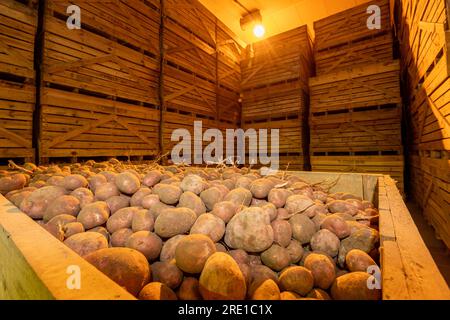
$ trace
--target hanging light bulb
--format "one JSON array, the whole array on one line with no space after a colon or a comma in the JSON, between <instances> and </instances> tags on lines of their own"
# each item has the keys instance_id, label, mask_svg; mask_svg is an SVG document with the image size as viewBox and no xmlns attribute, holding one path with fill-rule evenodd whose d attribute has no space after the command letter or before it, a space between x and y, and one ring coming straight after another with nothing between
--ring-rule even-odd
<instances>
[{"instance_id":1,"label":"hanging light bulb","mask_svg":"<svg viewBox=\"0 0 450 320\"><path fill-rule=\"evenodd\" d=\"M256 24L254 27L253 31L254 35L258 38L260 38L264 37L266 31L264 26L261 24Z\"/></svg>"}]
</instances>

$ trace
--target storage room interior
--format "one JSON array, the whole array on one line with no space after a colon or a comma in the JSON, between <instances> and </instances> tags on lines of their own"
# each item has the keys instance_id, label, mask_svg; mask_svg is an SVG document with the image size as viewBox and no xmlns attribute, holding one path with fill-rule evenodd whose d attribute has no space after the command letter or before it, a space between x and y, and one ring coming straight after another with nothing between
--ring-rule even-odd
<instances>
[{"instance_id":1,"label":"storage room interior","mask_svg":"<svg viewBox=\"0 0 450 320\"><path fill-rule=\"evenodd\" d=\"M450 3L445 0L116 0L105 1L65 0L0 0L0 299L251 300L367 300L450 299L450 37Z\"/></svg>"}]
</instances>

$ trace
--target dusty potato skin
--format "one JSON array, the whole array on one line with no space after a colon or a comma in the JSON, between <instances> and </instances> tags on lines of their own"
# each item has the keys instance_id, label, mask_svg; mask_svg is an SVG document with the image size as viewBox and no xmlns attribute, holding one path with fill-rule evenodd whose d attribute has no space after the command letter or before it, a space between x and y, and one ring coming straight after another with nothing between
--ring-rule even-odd
<instances>
[{"instance_id":1,"label":"dusty potato skin","mask_svg":"<svg viewBox=\"0 0 450 320\"><path fill-rule=\"evenodd\" d=\"M80 201L76 197L68 195L64 195L54 199L47 207L43 219L46 223L47 222L57 215L64 214L71 215L76 217L80 211Z\"/></svg>"},{"instance_id":2,"label":"dusty potato skin","mask_svg":"<svg viewBox=\"0 0 450 320\"><path fill-rule=\"evenodd\" d=\"M271 190L270 191L268 195L268 201L276 206L277 209L285 206L287 198L292 195L294 195L289 191L285 189L277 189L275 188Z\"/></svg>"},{"instance_id":3,"label":"dusty potato skin","mask_svg":"<svg viewBox=\"0 0 450 320\"><path fill-rule=\"evenodd\" d=\"M230 201L232 202L238 206L240 205L249 206L252 200L252 194L249 190L242 188L237 188L232 190L225 196L224 201Z\"/></svg>"},{"instance_id":4,"label":"dusty potato skin","mask_svg":"<svg viewBox=\"0 0 450 320\"><path fill-rule=\"evenodd\" d=\"M161 202L160 201L159 196L155 194L149 194L142 199L142 203L141 204L143 208L148 209L149 209L156 204Z\"/></svg>"},{"instance_id":5,"label":"dusty potato skin","mask_svg":"<svg viewBox=\"0 0 450 320\"><path fill-rule=\"evenodd\" d=\"M158 282L151 282L145 286L139 294L139 299L142 300L177 300L177 297L175 293L169 287L162 283Z\"/></svg>"},{"instance_id":6,"label":"dusty potato skin","mask_svg":"<svg viewBox=\"0 0 450 320\"><path fill-rule=\"evenodd\" d=\"M82 224L78 222L72 222L65 225L64 225L62 229L64 233L64 237L67 238L71 237L72 235L85 232L85 230Z\"/></svg>"},{"instance_id":7,"label":"dusty potato skin","mask_svg":"<svg viewBox=\"0 0 450 320\"><path fill-rule=\"evenodd\" d=\"M178 300L189 301L202 300L202 297L200 293L199 286L199 282L196 278L190 277L185 277L182 282L177 292Z\"/></svg>"},{"instance_id":8,"label":"dusty potato skin","mask_svg":"<svg viewBox=\"0 0 450 320\"><path fill-rule=\"evenodd\" d=\"M261 253L261 259L263 264L276 271L280 271L286 267L290 264L290 256L288 251L284 248L276 244L274 244L269 248L265 251Z\"/></svg>"},{"instance_id":9,"label":"dusty potato skin","mask_svg":"<svg viewBox=\"0 0 450 320\"><path fill-rule=\"evenodd\" d=\"M285 220L276 220L271 223L271 224L274 234L274 242L282 247L286 247L290 244L292 236L292 230L291 226L289 222Z\"/></svg>"},{"instance_id":10,"label":"dusty potato skin","mask_svg":"<svg viewBox=\"0 0 450 320\"><path fill-rule=\"evenodd\" d=\"M150 280L150 267L145 257L139 252L135 250L127 248L108 248L104 249L98 250L86 256L85 259L119 285L125 288L129 292L135 296L137 296L141 290Z\"/></svg>"},{"instance_id":11,"label":"dusty potato skin","mask_svg":"<svg viewBox=\"0 0 450 320\"><path fill-rule=\"evenodd\" d=\"M175 185L167 184L158 184L153 187L153 188L152 192L157 195L159 196L161 202L167 205L172 205L177 204L183 192L181 188Z\"/></svg>"},{"instance_id":12,"label":"dusty potato skin","mask_svg":"<svg viewBox=\"0 0 450 320\"><path fill-rule=\"evenodd\" d=\"M286 201L286 203L284 207L290 214L298 214L302 213L315 204L314 200L304 195L295 194L293 195L288 197Z\"/></svg>"},{"instance_id":13,"label":"dusty potato skin","mask_svg":"<svg viewBox=\"0 0 450 320\"><path fill-rule=\"evenodd\" d=\"M289 222L291 225L293 238L299 241L302 245L309 243L316 232L316 228L314 223L311 219L304 215L300 214L296 214L290 218Z\"/></svg>"},{"instance_id":14,"label":"dusty potato skin","mask_svg":"<svg viewBox=\"0 0 450 320\"><path fill-rule=\"evenodd\" d=\"M42 219L49 204L57 198L67 193L66 190L61 187L53 186L46 186L48 187L43 187L34 191L26 198L21 202L20 210L25 213L29 216L34 219Z\"/></svg>"},{"instance_id":15,"label":"dusty potato skin","mask_svg":"<svg viewBox=\"0 0 450 320\"><path fill-rule=\"evenodd\" d=\"M93 203L86 206L82 209L77 217L77 221L83 224L84 228L87 230L100 226L106 223L109 217L110 213L109 207L106 202L99 201Z\"/></svg>"},{"instance_id":16,"label":"dusty potato skin","mask_svg":"<svg viewBox=\"0 0 450 320\"><path fill-rule=\"evenodd\" d=\"M120 192L124 194L131 195L137 192L139 189L141 185L138 177L134 174L131 172L127 171L119 174L115 177L115 184Z\"/></svg>"},{"instance_id":17,"label":"dusty potato skin","mask_svg":"<svg viewBox=\"0 0 450 320\"><path fill-rule=\"evenodd\" d=\"M273 182L268 179L264 178L253 180L250 186L250 190L253 196L254 197L258 199L263 199L268 197L269 193L273 187L274 186Z\"/></svg>"},{"instance_id":18,"label":"dusty potato skin","mask_svg":"<svg viewBox=\"0 0 450 320\"><path fill-rule=\"evenodd\" d=\"M134 233L132 229L127 228L123 228L118 230L111 234L110 241L111 246L114 247L126 247L126 244L130 236Z\"/></svg>"},{"instance_id":19,"label":"dusty potato skin","mask_svg":"<svg viewBox=\"0 0 450 320\"><path fill-rule=\"evenodd\" d=\"M341 217L334 214L333 214L324 218L324 219L321 224L321 229L326 229L332 232L340 239L341 239L345 238L351 234L351 231L349 226L345 220Z\"/></svg>"},{"instance_id":20,"label":"dusty potato skin","mask_svg":"<svg viewBox=\"0 0 450 320\"><path fill-rule=\"evenodd\" d=\"M151 189L147 187L141 187L138 191L131 196L130 202L130 206L135 207L143 207L142 205L142 201L144 197L151 194Z\"/></svg>"},{"instance_id":21,"label":"dusty potato skin","mask_svg":"<svg viewBox=\"0 0 450 320\"><path fill-rule=\"evenodd\" d=\"M207 187L206 183L204 179L197 175L192 174L188 174L182 181L180 185L181 188L184 192L189 191L195 193L196 195L200 195L200 193Z\"/></svg>"},{"instance_id":22,"label":"dusty potato skin","mask_svg":"<svg viewBox=\"0 0 450 320\"><path fill-rule=\"evenodd\" d=\"M206 213L206 208L201 198L194 193L190 191L185 191L180 197L177 207L183 207L192 209L196 214L198 216L202 215L202 214Z\"/></svg>"},{"instance_id":23,"label":"dusty potato skin","mask_svg":"<svg viewBox=\"0 0 450 320\"><path fill-rule=\"evenodd\" d=\"M200 276L199 283L200 292L204 300L243 300L246 295L246 281L238 265L231 256L225 253L215 253L209 257Z\"/></svg>"},{"instance_id":24,"label":"dusty potato skin","mask_svg":"<svg viewBox=\"0 0 450 320\"><path fill-rule=\"evenodd\" d=\"M27 179L25 175L23 174L13 174L8 176L2 177L0 177L0 194L6 195L8 193L15 190L23 189L27 183Z\"/></svg>"},{"instance_id":25,"label":"dusty potato skin","mask_svg":"<svg viewBox=\"0 0 450 320\"><path fill-rule=\"evenodd\" d=\"M76 222L76 218L75 217L70 215L63 214L61 215L56 216L46 223L48 225L53 225L63 227L67 224L69 223Z\"/></svg>"},{"instance_id":26,"label":"dusty potato skin","mask_svg":"<svg viewBox=\"0 0 450 320\"><path fill-rule=\"evenodd\" d=\"M220 218L226 223L228 223L235 214L237 213L238 207L236 204L230 201L222 201L215 204L213 209L211 213L212 214Z\"/></svg>"},{"instance_id":27,"label":"dusty potato skin","mask_svg":"<svg viewBox=\"0 0 450 320\"><path fill-rule=\"evenodd\" d=\"M177 246L182 239L186 237L186 235L177 235L167 240L163 245L160 256L160 261L170 261L175 258L175 251Z\"/></svg>"},{"instance_id":28,"label":"dusty potato skin","mask_svg":"<svg viewBox=\"0 0 450 320\"><path fill-rule=\"evenodd\" d=\"M134 213L132 220L131 227L133 231L133 232L144 231L153 231L154 227L154 220L153 216L148 210L142 209Z\"/></svg>"},{"instance_id":29,"label":"dusty potato skin","mask_svg":"<svg viewBox=\"0 0 450 320\"><path fill-rule=\"evenodd\" d=\"M82 208L89 204L94 202L94 195L91 190L90 190L86 188L79 188L75 190L69 195L73 196L79 200L80 204L80 208Z\"/></svg>"},{"instance_id":30,"label":"dusty potato skin","mask_svg":"<svg viewBox=\"0 0 450 320\"><path fill-rule=\"evenodd\" d=\"M331 295L333 299L338 300L381 300L381 290L375 289L369 289L367 285L368 280L371 276L365 272L351 272L336 278L331 288Z\"/></svg>"},{"instance_id":31,"label":"dusty potato skin","mask_svg":"<svg viewBox=\"0 0 450 320\"><path fill-rule=\"evenodd\" d=\"M175 250L175 255L176 265L184 272L190 274L197 274L201 273L203 269L206 262L210 256L216 252L215 246L213 241L207 236L202 234L196 234L187 236L180 241L177 246Z\"/></svg>"},{"instance_id":32,"label":"dusty potato skin","mask_svg":"<svg viewBox=\"0 0 450 320\"><path fill-rule=\"evenodd\" d=\"M95 195L95 199L98 201L105 201L110 198L116 196L120 196L120 192L116 185L112 182L108 182L108 183L100 185L96 188Z\"/></svg>"},{"instance_id":33,"label":"dusty potato skin","mask_svg":"<svg viewBox=\"0 0 450 320\"><path fill-rule=\"evenodd\" d=\"M235 250L231 250L228 252L238 264L249 264L250 260L249 261L249 256L246 251L245 251L241 249L237 249Z\"/></svg>"},{"instance_id":34,"label":"dusty potato skin","mask_svg":"<svg viewBox=\"0 0 450 320\"><path fill-rule=\"evenodd\" d=\"M178 268L174 262L163 262L157 261L151 265L152 275L152 281L160 282L168 286L169 288L174 289L178 288L182 282L183 278L183 272Z\"/></svg>"},{"instance_id":35,"label":"dusty potato skin","mask_svg":"<svg viewBox=\"0 0 450 320\"><path fill-rule=\"evenodd\" d=\"M143 179L143 184L148 187L152 187L158 183L160 182L162 175L160 171L156 170L152 170L145 175Z\"/></svg>"},{"instance_id":36,"label":"dusty potato skin","mask_svg":"<svg viewBox=\"0 0 450 320\"><path fill-rule=\"evenodd\" d=\"M292 291L304 296L313 288L314 283L314 279L312 273L307 269L303 267L299 266L292 266L294 267L289 267L283 270L280 275L279 278L280 289L283 291Z\"/></svg>"},{"instance_id":37,"label":"dusty potato skin","mask_svg":"<svg viewBox=\"0 0 450 320\"><path fill-rule=\"evenodd\" d=\"M107 178L104 175L98 174L95 175L89 178L89 187L91 191L95 193L98 187L108 182Z\"/></svg>"},{"instance_id":38,"label":"dusty potato skin","mask_svg":"<svg viewBox=\"0 0 450 320\"><path fill-rule=\"evenodd\" d=\"M366 272L370 266L377 266L377 265L370 255L363 251L358 249L353 249L348 252L346 256L345 261L346 265L350 272L358 272L356 271Z\"/></svg>"},{"instance_id":39,"label":"dusty potato skin","mask_svg":"<svg viewBox=\"0 0 450 320\"><path fill-rule=\"evenodd\" d=\"M209 211L213 210L215 204L223 200L224 195L223 194L221 190L217 187L213 186L205 190L200 193L200 197L206 207Z\"/></svg>"},{"instance_id":40,"label":"dusty potato skin","mask_svg":"<svg viewBox=\"0 0 450 320\"><path fill-rule=\"evenodd\" d=\"M280 292L278 285L271 279L267 279L258 285L256 288L252 289L253 293L250 298L252 300L279 300L281 299Z\"/></svg>"},{"instance_id":41,"label":"dusty potato skin","mask_svg":"<svg viewBox=\"0 0 450 320\"><path fill-rule=\"evenodd\" d=\"M222 219L214 215L210 214L201 214L198 218L190 230L190 234L202 234L210 237L213 242L217 242L222 238L225 233L225 224Z\"/></svg>"},{"instance_id":42,"label":"dusty potato skin","mask_svg":"<svg viewBox=\"0 0 450 320\"><path fill-rule=\"evenodd\" d=\"M88 181L84 176L77 174L74 174L64 177L63 185L65 189L71 191L75 190L79 188L84 188L88 186Z\"/></svg>"},{"instance_id":43,"label":"dusty potato skin","mask_svg":"<svg viewBox=\"0 0 450 320\"><path fill-rule=\"evenodd\" d=\"M134 216L139 210L139 208L135 207L128 207L119 210L109 217L109 218L106 224L107 229L109 233L113 233L118 230L124 228L130 228L132 227L132 223Z\"/></svg>"},{"instance_id":44,"label":"dusty potato skin","mask_svg":"<svg viewBox=\"0 0 450 320\"><path fill-rule=\"evenodd\" d=\"M285 292L281 292L280 296L280 300L297 300L301 298L302 297L298 294L294 292L290 291L283 291Z\"/></svg>"},{"instance_id":45,"label":"dusty potato skin","mask_svg":"<svg viewBox=\"0 0 450 320\"><path fill-rule=\"evenodd\" d=\"M301 243L294 239L292 239L289 244L286 248L289 254L291 263L294 264L298 263L302 258L304 253L304 250L301 244Z\"/></svg>"},{"instance_id":46,"label":"dusty potato skin","mask_svg":"<svg viewBox=\"0 0 450 320\"><path fill-rule=\"evenodd\" d=\"M156 234L163 238L169 238L181 234L188 232L196 221L197 217L196 213L192 210L188 208L176 208L172 209L164 209L156 219L154 227Z\"/></svg>"},{"instance_id":47,"label":"dusty potato skin","mask_svg":"<svg viewBox=\"0 0 450 320\"><path fill-rule=\"evenodd\" d=\"M37 189L37 188L32 187L28 187L20 190L15 190L8 193L7 193L5 197L12 203L17 207L20 208L21 204L24 200L26 198L31 195L31 193Z\"/></svg>"},{"instance_id":48,"label":"dusty potato skin","mask_svg":"<svg viewBox=\"0 0 450 320\"><path fill-rule=\"evenodd\" d=\"M270 221L274 221L277 218L278 214L277 208L271 203L266 203L258 206L269 215L270 219Z\"/></svg>"},{"instance_id":49,"label":"dusty potato skin","mask_svg":"<svg viewBox=\"0 0 450 320\"><path fill-rule=\"evenodd\" d=\"M347 213L353 216L357 214L359 210L356 206L351 203L347 202L343 200L336 200L327 204L328 208L329 211L333 213Z\"/></svg>"},{"instance_id":50,"label":"dusty potato skin","mask_svg":"<svg viewBox=\"0 0 450 320\"><path fill-rule=\"evenodd\" d=\"M135 233L134 233L127 239L126 246L130 248L134 249L140 252L150 261L157 259L161 252L163 243L161 239L155 234L151 232L147 231L140 231Z\"/></svg>"},{"instance_id":51,"label":"dusty potato skin","mask_svg":"<svg viewBox=\"0 0 450 320\"><path fill-rule=\"evenodd\" d=\"M84 257L95 251L106 248L108 247L108 243L105 238L105 237L98 233L92 232L86 232L82 233L78 233L73 235L64 241L64 244L77 253L81 256Z\"/></svg>"},{"instance_id":52,"label":"dusty potato skin","mask_svg":"<svg viewBox=\"0 0 450 320\"><path fill-rule=\"evenodd\" d=\"M120 195L118 196L113 196L105 200L110 210L111 214L113 214L120 210L125 208L130 207L130 197L124 195Z\"/></svg>"},{"instance_id":53,"label":"dusty potato skin","mask_svg":"<svg viewBox=\"0 0 450 320\"><path fill-rule=\"evenodd\" d=\"M156 203L150 207L149 212L153 215L155 222L157 218L161 213L163 211L166 209L175 208L174 206L167 205L161 202L157 202L159 203Z\"/></svg>"},{"instance_id":54,"label":"dusty potato skin","mask_svg":"<svg viewBox=\"0 0 450 320\"><path fill-rule=\"evenodd\" d=\"M101 226L100 226L93 228L85 231L88 232L95 232L100 234L105 237L105 238L109 243L110 239L110 234L107 229Z\"/></svg>"},{"instance_id":55,"label":"dusty potato skin","mask_svg":"<svg viewBox=\"0 0 450 320\"><path fill-rule=\"evenodd\" d=\"M326 290L331 286L334 281L336 277L335 270L335 264L331 262L327 256L313 252L307 256L304 263L304 267L311 271L313 275L314 279L314 286L321 289Z\"/></svg>"},{"instance_id":56,"label":"dusty potato skin","mask_svg":"<svg viewBox=\"0 0 450 320\"><path fill-rule=\"evenodd\" d=\"M327 292L323 290L318 288L314 288L308 293L306 297L308 298L312 298L320 300L331 300L331 298Z\"/></svg>"},{"instance_id":57,"label":"dusty potato skin","mask_svg":"<svg viewBox=\"0 0 450 320\"><path fill-rule=\"evenodd\" d=\"M322 229L312 236L311 243L311 247L314 251L318 251L323 252L327 254L332 257L334 257L338 255L340 244L339 238L335 234L330 231L326 229Z\"/></svg>"}]
</instances>

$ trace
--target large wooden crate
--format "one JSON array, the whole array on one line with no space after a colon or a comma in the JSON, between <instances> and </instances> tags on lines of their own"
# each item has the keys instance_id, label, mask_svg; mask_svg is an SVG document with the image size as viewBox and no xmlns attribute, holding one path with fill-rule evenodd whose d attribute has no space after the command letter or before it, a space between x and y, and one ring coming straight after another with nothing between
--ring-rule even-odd
<instances>
[{"instance_id":1,"label":"large wooden crate","mask_svg":"<svg viewBox=\"0 0 450 320\"><path fill-rule=\"evenodd\" d=\"M390 11L389 0L373 0L368 2L344 11L327 17L314 22L315 38L315 50L320 51L363 40L372 38L380 35L389 33L391 29L390 24ZM380 7L381 11L381 29L369 29L367 25L367 21L370 16L367 12L367 8L371 5L376 5Z\"/></svg>"},{"instance_id":2,"label":"large wooden crate","mask_svg":"<svg viewBox=\"0 0 450 320\"><path fill-rule=\"evenodd\" d=\"M313 171L326 172L353 172L364 173L383 174L390 175L393 179L397 181L397 187L403 194L404 186L404 158L400 155L395 156L390 155L374 156L346 156L341 155L337 156L311 156L311 166Z\"/></svg>"},{"instance_id":3,"label":"large wooden crate","mask_svg":"<svg viewBox=\"0 0 450 320\"><path fill-rule=\"evenodd\" d=\"M35 78L34 63L34 51L35 39L37 28L37 9L35 6L35 1L30 1L29 6L14 0L2 0L0 4L0 73L6 75L23 78L30 81ZM0 74L0 78L4 78L4 76Z\"/></svg>"},{"instance_id":4,"label":"large wooden crate","mask_svg":"<svg viewBox=\"0 0 450 320\"><path fill-rule=\"evenodd\" d=\"M31 85L22 84L14 82L0 80L0 158L25 158L32 159L34 156L34 150L32 146L33 124L33 115L35 104L35 87Z\"/></svg>"},{"instance_id":5,"label":"large wooden crate","mask_svg":"<svg viewBox=\"0 0 450 320\"><path fill-rule=\"evenodd\" d=\"M401 106L393 104L381 107L359 108L345 110L340 113L311 113L310 118L311 154L334 152L344 152L348 153L361 152L394 152L401 155L402 149L402 138L401 121L402 113Z\"/></svg>"},{"instance_id":6,"label":"large wooden crate","mask_svg":"<svg viewBox=\"0 0 450 320\"><path fill-rule=\"evenodd\" d=\"M309 79L311 112L320 112L378 105L395 104L401 104L399 73L400 70L399 61L395 60L385 64L376 64L360 67L312 78Z\"/></svg>"},{"instance_id":7,"label":"large wooden crate","mask_svg":"<svg viewBox=\"0 0 450 320\"><path fill-rule=\"evenodd\" d=\"M54 89L47 88L42 91L41 130L41 157L45 158L64 157L120 156L152 156L158 154L159 110L125 103L107 99L96 98L91 96Z\"/></svg>"},{"instance_id":8,"label":"large wooden crate","mask_svg":"<svg viewBox=\"0 0 450 320\"><path fill-rule=\"evenodd\" d=\"M0 299L62 299L66 300L77 299L134 299L133 297L51 235L12 205L0 195L0 278L3 284L0 288ZM331 192L349 192L375 203L380 210L379 226L380 236L380 251L382 286L382 296L384 300L433 299L450 299L449 288L439 271L394 183L389 176L360 174L296 172L303 179L311 183L334 182ZM80 266L82 286L80 290L71 290L66 286L68 266Z\"/></svg>"}]
</instances>

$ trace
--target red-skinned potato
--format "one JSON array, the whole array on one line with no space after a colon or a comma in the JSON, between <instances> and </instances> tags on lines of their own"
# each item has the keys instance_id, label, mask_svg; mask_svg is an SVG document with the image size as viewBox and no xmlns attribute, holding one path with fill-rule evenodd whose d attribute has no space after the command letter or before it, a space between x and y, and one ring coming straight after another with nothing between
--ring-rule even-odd
<instances>
[{"instance_id":1,"label":"red-skinned potato","mask_svg":"<svg viewBox=\"0 0 450 320\"><path fill-rule=\"evenodd\" d=\"M156 234L163 238L168 238L172 237L176 235L183 234L189 231L196 220L197 216L195 212L188 208L176 208L172 209L164 209L156 219L154 227Z\"/></svg>"},{"instance_id":2,"label":"red-skinned potato","mask_svg":"<svg viewBox=\"0 0 450 320\"><path fill-rule=\"evenodd\" d=\"M313 252L307 256L304 263L304 267L310 270L313 275L314 279L314 286L321 289L326 290L331 286L334 281L336 276L335 271L335 264L325 255Z\"/></svg>"},{"instance_id":3,"label":"red-skinned potato","mask_svg":"<svg viewBox=\"0 0 450 320\"><path fill-rule=\"evenodd\" d=\"M144 197L151 194L151 190L147 187L141 187L137 192L132 195L130 202L130 206L135 207L143 207L142 205L142 201Z\"/></svg>"},{"instance_id":4,"label":"red-skinned potato","mask_svg":"<svg viewBox=\"0 0 450 320\"><path fill-rule=\"evenodd\" d=\"M236 204L230 201L223 201L215 204L213 209L211 213L212 214L220 218L226 223L228 223L235 214L237 213L238 207Z\"/></svg>"},{"instance_id":5,"label":"red-skinned potato","mask_svg":"<svg viewBox=\"0 0 450 320\"><path fill-rule=\"evenodd\" d=\"M112 234L110 238L110 243L112 247L126 247L126 244L130 236L134 233L132 229L127 228L123 228L118 230L113 233Z\"/></svg>"},{"instance_id":6,"label":"red-skinned potato","mask_svg":"<svg viewBox=\"0 0 450 320\"><path fill-rule=\"evenodd\" d=\"M167 240L163 245L160 256L160 261L170 261L175 258L175 251L177 246L182 239L186 237L186 235L177 235Z\"/></svg>"},{"instance_id":7,"label":"red-skinned potato","mask_svg":"<svg viewBox=\"0 0 450 320\"><path fill-rule=\"evenodd\" d=\"M86 206L82 209L77 217L78 222L82 223L85 229L88 230L102 225L106 223L109 217L110 213L109 207L106 202L99 201L93 203Z\"/></svg>"},{"instance_id":8,"label":"red-skinned potato","mask_svg":"<svg viewBox=\"0 0 450 320\"><path fill-rule=\"evenodd\" d=\"M128 207L119 210L112 215L108 220L106 224L107 229L110 233L114 233L116 231L120 229L127 228L131 228L132 226L132 221L135 213L139 211L139 207Z\"/></svg>"},{"instance_id":9,"label":"red-skinned potato","mask_svg":"<svg viewBox=\"0 0 450 320\"><path fill-rule=\"evenodd\" d=\"M185 277L177 292L178 299L180 300L189 301L202 300L202 297L199 290L199 282L196 278L190 277Z\"/></svg>"},{"instance_id":10,"label":"red-skinned potato","mask_svg":"<svg viewBox=\"0 0 450 320\"><path fill-rule=\"evenodd\" d=\"M70 222L72 223L67 223L67 224L63 226L64 237L67 238L71 237L72 235L85 232L85 230L82 224L78 222Z\"/></svg>"},{"instance_id":11,"label":"red-skinned potato","mask_svg":"<svg viewBox=\"0 0 450 320\"><path fill-rule=\"evenodd\" d=\"M141 292L139 294L139 299L142 300L177 300L177 296L176 295L169 287L162 283L158 282L151 282L143 288Z\"/></svg>"},{"instance_id":12,"label":"red-skinned potato","mask_svg":"<svg viewBox=\"0 0 450 320\"><path fill-rule=\"evenodd\" d=\"M78 233L73 235L64 241L65 246L66 245L80 255L80 256L85 257L89 254L100 249L108 248L108 243L103 235L93 232L85 232L83 233Z\"/></svg>"},{"instance_id":13,"label":"red-skinned potato","mask_svg":"<svg viewBox=\"0 0 450 320\"><path fill-rule=\"evenodd\" d=\"M197 216L199 216L205 213L206 213L206 208L201 198L194 193L189 191L185 191L180 197L177 207L183 207L191 209L195 212Z\"/></svg>"},{"instance_id":14,"label":"red-skinned potato","mask_svg":"<svg viewBox=\"0 0 450 320\"><path fill-rule=\"evenodd\" d=\"M154 227L154 220L153 216L148 210L144 209L141 209L136 212L133 216L131 227L133 231L133 232L144 231L153 231Z\"/></svg>"},{"instance_id":15,"label":"red-skinned potato","mask_svg":"<svg viewBox=\"0 0 450 320\"><path fill-rule=\"evenodd\" d=\"M143 184L147 186L148 187L152 187L158 183L160 182L162 176L161 172L156 170L152 170L145 175L143 179Z\"/></svg>"},{"instance_id":16,"label":"red-skinned potato","mask_svg":"<svg viewBox=\"0 0 450 320\"><path fill-rule=\"evenodd\" d=\"M95 193L95 199L98 201L105 201L110 198L115 196L119 196L120 192L116 185L112 182L108 182L97 187Z\"/></svg>"},{"instance_id":17,"label":"red-skinned potato","mask_svg":"<svg viewBox=\"0 0 450 320\"><path fill-rule=\"evenodd\" d=\"M79 200L80 204L80 208L82 208L89 204L94 202L94 195L91 190L90 190L86 188L79 188L75 190L69 195L73 196Z\"/></svg>"},{"instance_id":18,"label":"red-skinned potato","mask_svg":"<svg viewBox=\"0 0 450 320\"><path fill-rule=\"evenodd\" d=\"M201 214L198 218L190 230L190 234L202 234L208 236L213 242L217 242L222 238L225 233L225 224L222 219L214 215L210 214Z\"/></svg>"},{"instance_id":19,"label":"red-skinned potato","mask_svg":"<svg viewBox=\"0 0 450 320\"><path fill-rule=\"evenodd\" d=\"M177 246L175 251L175 255L176 265L184 272L190 274L197 274L201 272L207 260L211 255L215 253L215 246L213 241L207 236L200 234L195 234L187 236L180 241Z\"/></svg>"},{"instance_id":20,"label":"red-skinned potato","mask_svg":"<svg viewBox=\"0 0 450 320\"><path fill-rule=\"evenodd\" d=\"M147 231L138 231L140 232L133 233L128 239L126 243L126 247L134 249L142 253L149 261L157 259L160 254L162 247L162 240L155 234L151 232Z\"/></svg>"},{"instance_id":21,"label":"red-skinned potato","mask_svg":"<svg viewBox=\"0 0 450 320\"><path fill-rule=\"evenodd\" d=\"M84 176L77 174L74 174L64 177L63 185L66 190L70 190L71 191L75 190L79 188L84 188L88 186L88 182L86 178Z\"/></svg>"},{"instance_id":22,"label":"red-skinned potato","mask_svg":"<svg viewBox=\"0 0 450 320\"><path fill-rule=\"evenodd\" d=\"M13 174L8 176L0 178L0 194L1 194L5 195L11 191L16 190L18 190L24 188L27 182L27 177L23 174Z\"/></svg>"},{"instance_id":23,"label":"red-skinned potato","mask_svg":"<svg viewBox=\"0 0 450 320\"><path fill-rule=\"evenodd\" d=\"M66 194L66 190L60 187L52 186L48 186L36 190L31 193L27 198L23 200L20 207L21 211L25 213L29 216L34 219L42 219L49 204L57 198L61 196Z\"/></svg>"},{"instance_id":24,"label":"red-skinned potato","mask_svg":"<svg viewBox=\"0 0 450 320\"><path fill-rule=\"evenodd\" d=\"M167 205L173 205L175 204L179 201L180 197L183 192L181 188L175 185L167 184L158 184L153 187L153 188L152 192L157 195L159 196L161 202Z\"/></svg>"},{"instance_id":25,"label":"red-skinned potato","mask_svg":"<svg viewBox=\"0 0 450 320\"><path fill-rule=\"evenodd\" d=\"M158 195L154 194L149 194L142 199L142 207L146 209L149 209L155 205L155 204L160 203L160 200Z\"/></svg>"},{"instance_id":26,"label":"red-skinned potato","mask_svg":"<svg viewBox=\"0 0 450 320\"><path fill-rule=\"evenodd\" d=\"M47 222L57 215L64 214L71 215L76 217L80 211L80 201L76 197L68 195L63 195L53 200L47 207L43 217L43 221Z\"/></svg>"},{"instance_id":27,"label":"red-skinned potato","mask_svg":"<svg viewBox=\"0 0 450 320\"><path fill-rule=\"evenodd\" d=\"M160 282L166 285L171 289L175 289L179 287L183 279L183 272L178 268L174 262L163 262L157 261L151 265L152 273L152 281Z\"/></svg>"}]
</instances>

